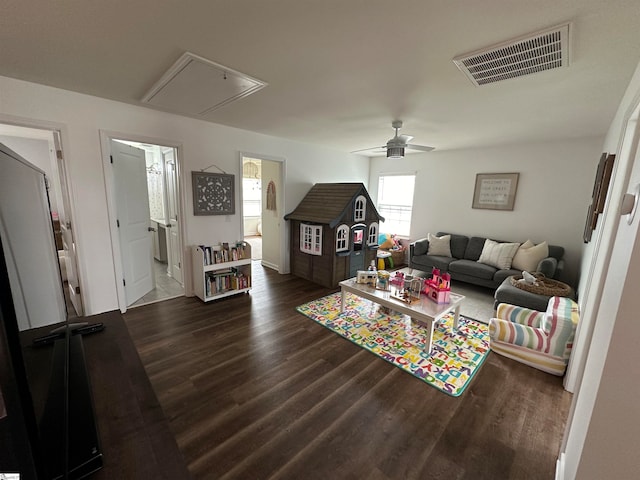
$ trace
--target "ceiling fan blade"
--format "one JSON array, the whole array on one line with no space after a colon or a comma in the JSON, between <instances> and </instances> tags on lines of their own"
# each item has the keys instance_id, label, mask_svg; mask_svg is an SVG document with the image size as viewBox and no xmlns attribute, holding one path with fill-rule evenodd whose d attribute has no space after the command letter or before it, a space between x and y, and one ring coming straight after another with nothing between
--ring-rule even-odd
<instances>
[{"instance_id":1,"label":"ceiling fan blade","mask_svg":"<svg viewBox=\"0 0 640 480\"><path fill-rule=\"evenodd\" d=\"M385 153L387 147L385 146L375 146L377 147L372 147L349 152L354 154L367 152L368 153Z\"/></svg>"},{"instance_id":2,"label":"ceiling fan blade","mask_svg":"<svg viewBox=\"0 0 640 480\"><path fill-rule=\"evenodd\" d=\"M398 135L398 137L397 138L406 144L410 142L414 137L410 135L401 134L403 135Z\"/></svg>"},{"instance_id":3,"label":"ceiling fan blade","mask_svg":"<svg viewBox=\"0 0 640 480\"><path fill-rule=\"evenodd\" d=\"M407 144L405 148L413 150L424 151L426 152L431 151L435 149L435 147L427 146L412 144Z\"/></svg>"}]
</instances>

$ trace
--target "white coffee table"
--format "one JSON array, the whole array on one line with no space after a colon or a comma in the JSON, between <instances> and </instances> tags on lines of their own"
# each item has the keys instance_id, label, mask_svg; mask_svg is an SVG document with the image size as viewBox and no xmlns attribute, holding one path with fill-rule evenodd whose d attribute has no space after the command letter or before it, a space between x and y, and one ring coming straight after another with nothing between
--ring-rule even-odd
<instances>
[{"instance_id":1,"label":"white coffee table","mask_svg":"<svg viewBox=\"0 0 640 480\"><path fill-rule=\"evenodd\" d=\"M430 352L432 347L434 325L451 311L454 315L453 329L457 330L458 326L460 306L465 296L450 292L450 303L444 304L438 304L429 299L426 295L421 294L419 299L412 303L407 303L391 297L397 293L393 284L390 291L379 290L369 285L356 283L356 277L339 282L341 293L341 313L344 313L345 295L348 292L400 313L410 316L412 320L416 322L427 330L427 334L425 338L425 351Z\"/></svg>"}]
</instances>

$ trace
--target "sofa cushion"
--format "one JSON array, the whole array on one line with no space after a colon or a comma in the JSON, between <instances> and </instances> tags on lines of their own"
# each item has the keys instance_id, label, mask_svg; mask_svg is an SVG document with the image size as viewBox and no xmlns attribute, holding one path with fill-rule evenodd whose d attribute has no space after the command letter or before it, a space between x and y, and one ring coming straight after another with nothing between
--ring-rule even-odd
<instances>
[{"instance_id":1,"label":"sofa cushion","mask_svg":"<svg viewBox=\"0 0 640 480\"><path fill-rule=\"evenodd\" d=\"M438 232L436 236L451 235L450 245L451 255L455 258L460 259L464 258L465 253L469 239L466 235L454 234L446 232Z\"/></svg>"},{"instance_id":2,"label":"sofa cushion","mask_svg":"<svg viewBox=\"0 0 640 480\"><path fill-rule=\"evenodd\" d=\"M429 233L428 238L429 245L427 254L436 256L451 257L451 252L450 245L451 235L446 235L438 237Z\"/></svg>"},{"instance_id":3,"label":"sofa cushion","mask_svg":"<svg viewBox=\"0 0 640 480\"><path fill-rule=\"evenodd\" d=\"M449 272L458 273L480 278L488 280L492 280L497 269L494 267L471 260L462 259L452 261L449 265Z\"/></svg>"},{"instance_id":4,"label":"sofa cushion","mask_svg":"<svg viewBox=\"0 0 640 480\"><path fill-rule=\"evenodd\" d=\"M510 269L514 255L515 255L520 245L519 243L499 243L490 239L486 239L482 252L478 261L480 263L490 265L500 269Z\"/></svg>"},{"instance_id":5,"label":"sofa cushion","mask_svg":"<svg viewBox=\"0 0 640 480\"><path fill-rule=\"evenodd\" d=\"M502 283L505 279L513 275L520 276L522 275L522 271L518 270L512 268L512 269L505 270L501 269L502 270L497 270L493 278L494 282L498 285Z\"/></svg>"},{"instance_id":6,"label":"sofa cushion","mask_svg":"<svg viewBox=\"0 0 640 480\"><path fill-rule=\"evenodd\" d=\"M535 246L530 240L527 240L517 251L513 259L512 264L512 268L524 271L532 272L536 271L539 263L545 258L549 256L549 250L547 242L545 241Z\"/></svg>"},{"instance_id":7,"label":"sofa cushion","mask_svg":"<svg viewBox=\"0 0 640 480\"><path fill-rule=\"evenodd\" d=\"M411 260L411 267L417 270L420 270L430 274L433 268L437 268L443 271L448 271L450 264L454 259L450 257L427 255L422 255L418 256L414 255Z\"/></svg>"},{"instance_id":8,"label":"sofa cushion","mask_svg":"<svg viewBox=\"0 0 640 480\"><path fill-rule=\"evenodd\" d=\"M483 249L486 238L484 237L470 237L463 258L469 260L476 261L479 259Z\"/></svg>"}]
</instances>

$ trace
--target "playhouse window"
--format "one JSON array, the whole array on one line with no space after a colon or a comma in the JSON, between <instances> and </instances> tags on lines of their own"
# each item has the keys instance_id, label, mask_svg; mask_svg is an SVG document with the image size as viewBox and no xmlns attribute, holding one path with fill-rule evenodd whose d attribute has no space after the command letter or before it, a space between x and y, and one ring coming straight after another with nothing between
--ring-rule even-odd
<instances>
[{"instance_id":1,"label":"playhouse window","mask_svg":"<svg viewBox=\"0 0 640 480\"><path fill-rule=\"evenodd\" d=\"M349 227L343 224L338 227L336 231L336 246L335 251L338 252L343 251L347 251L349 248L348 240L349 236Z\"/></svg>"},{"instance_id":2,"label":"playhouse window","mask_svg":"<svg viewBox=\"0 0 640 480\"><path fill-rule=\"evenodd\" d=\"M300 229L300 249L302 252L314 255L322 255L322 226L316 225L301 224Z\"/></svg>"},{"instance_id":3,"label":"playhouse window","mask_svg":"<svg viewBox=\"0 0 640 480\"><path fill-rule=\"evenodd\" d=\"M373 246L378 244L378 223L374 222L369 227L367 241L367 245L369 246Z\"/></svg>"},{"instance_id":4,"label":"playhouse window","mask_svg":"<svg viewBox=\"0 0 640 480\"><path fill-rule=\"evenodd\" d=\"M365 196L361 195L356 198L354 206L354 221L362 221L365 219L366 211L366 200Z\"/></svg>"}]
</instances>

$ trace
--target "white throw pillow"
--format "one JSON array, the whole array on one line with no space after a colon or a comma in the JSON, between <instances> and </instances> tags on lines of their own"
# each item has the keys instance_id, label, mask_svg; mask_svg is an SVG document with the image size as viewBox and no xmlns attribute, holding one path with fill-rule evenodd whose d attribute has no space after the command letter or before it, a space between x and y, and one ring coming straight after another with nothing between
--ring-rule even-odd
<instances>
[{"instance_id":1,"label":"white throw pillow","mask_svg":"<svg viewBox=\"0 0 640 480\"><path fill-rule=\"evenodd\" d=\"M533 272L537 270L537 267L540 261L549 256L548 243L545 241L537 245L535 245L528 240L527 242L520 247L513 258L512 267L519 270Z\"/></svg>"},{"instance_id":2,"label":"white throw pillow","mask_svg":"<svg viewBox=\"0 0 640 480\"><path fill-rule=\"evenodd\" d=\"M427 254L431 255L448 257L452 257L450 247L450 243L451 235L445 235L441 237L437 237L429 233L428 238L429 246Z\"/></svg>"},{"instance_id":3,"label":"white throw pillow","mask_svg":"<svg viewBox=\"0 0 640 480\"><path fill-rule=\"evenodd\" d=\"M478 261L480 263L486 264L501 269L510 269L511 267L512 261L520 245L519 243L499 243L489 239L486 239L482 252Z\"/></svg>"}]
</instances>

